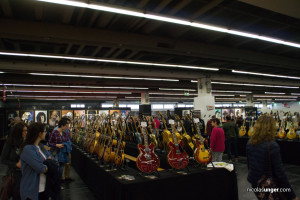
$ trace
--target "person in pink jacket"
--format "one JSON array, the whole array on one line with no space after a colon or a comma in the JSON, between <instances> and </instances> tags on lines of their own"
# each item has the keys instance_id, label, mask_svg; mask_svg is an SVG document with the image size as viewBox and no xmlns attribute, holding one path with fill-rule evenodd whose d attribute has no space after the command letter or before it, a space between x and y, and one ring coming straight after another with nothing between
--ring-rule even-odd
<instances>
[{"instance_id":1,"label":"person in pink jacket","mask_svg":"<svg viewBox=\"0 0 300 200\"><path fill-rule=\"evenodd\" d=\"M214 127L211 134L210 143L210 147L212 151L212 161L215 162L221 162L222 160L222 156L225 149L225 136L224 132L222 128L219 128L220 120L216 118L214 119L212 119L212 126Z\"/></svg>"}]
</instances>

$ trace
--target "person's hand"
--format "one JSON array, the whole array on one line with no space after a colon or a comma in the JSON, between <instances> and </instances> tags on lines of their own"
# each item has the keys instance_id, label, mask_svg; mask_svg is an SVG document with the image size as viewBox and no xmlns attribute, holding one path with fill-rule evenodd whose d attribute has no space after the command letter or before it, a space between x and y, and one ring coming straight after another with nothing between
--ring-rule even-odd
<instances>
[{"instance_id":1,"label":"person's hand","mask_svg":"<svg viewBox=\"0 0 300 200\"><path fill-rule=\"evenodd\" d=\"M56 144L56 147L61 148L65 147L64 146L63 144Z\"/></svg>"},{"instance_id":2,"label":"person's hand","mask_svg":"<svg viewBox=\"0 0 300 200\"><path fill-rule=\"evenodd\" d=\"M19 160L17 164L16 162L16 167L21 168L21 161Z\"/></svg>"}]
</instances>

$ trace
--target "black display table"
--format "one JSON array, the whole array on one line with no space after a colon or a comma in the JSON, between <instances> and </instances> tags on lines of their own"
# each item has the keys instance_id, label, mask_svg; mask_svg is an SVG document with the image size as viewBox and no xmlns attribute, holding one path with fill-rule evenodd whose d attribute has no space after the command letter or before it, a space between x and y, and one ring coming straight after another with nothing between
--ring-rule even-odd
<instances>
[{"instance_id":1,"label":"black display table","mask_svg":"<svg viewBox=\"0 0 300 200\"><path fill-rule=\"evenodd\" d=\"M283 163L291 164L300 165L300 161L299 157L300 153L300 142L296 140L297 141L285 140L286 139L282 140L277 139L276 142L279 144L280 148L281 155ZM249 139L248 137L242 137L238 138L238 152L239 156L246 156L246 146Z\"/></svg>"},{"instance_id":2,"label":"black display table","mask_svg":"<svg viewBox=\"0 0 300 200\"><path fill-rule=\"evenodd\" d=\"M73 145L72 156L72 165L75 170L92 191L96 195L97 199L112 200L137 200L170 199L174 200L197 199L208 199L212 200L227 199L233 200L238 199L238 194L236 173L227 171L226 169L211 169L211 170L196 168L190 168L190 173L186 175L179 174L171 170L160 171L160 178L153 180L142 177L136 169L127 166L127 171L120 170L108 172L103 168L100 167L95 161L85 154L77 147ZM130 175L135 177L135 180L131 181L127 181L118 179L122 175Z\"/></svg>"}]
</instances>

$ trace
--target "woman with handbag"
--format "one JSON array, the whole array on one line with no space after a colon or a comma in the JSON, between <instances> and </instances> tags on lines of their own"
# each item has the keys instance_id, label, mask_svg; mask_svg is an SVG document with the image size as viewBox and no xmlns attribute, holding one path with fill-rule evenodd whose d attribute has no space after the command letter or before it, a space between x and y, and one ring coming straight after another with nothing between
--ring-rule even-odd
<instances>
[{"instance_id":1,"label":"woman with handbag","mask_svg":"<svg viewBox=\"0 0 300 200\"><path fill-rule=\"evenodd\" d=\"M12 133L9 136L3 148L2 154L1 157L1 163L7 165L8 167L7 176L3 179L5 179L7 183L3 183L1 187L11 187L9 188L1 188L1 194L0 199L4 200L13 197L14 200L22 199L20 197L20 183L22 175L21 171L20 150L21 145L25 139L25 138L27 134L27 125L23 122L19 122L12 127L13 129ZM9 182L12 184L14 185L10 185Z\"/></svg>"},{"instance_id":2,"label":"woman with handbag","mask_svg":"<svg viewBox=\"0 0 300 200\"><path fill-rule=\"evenodd\" d=\"M254 127L254 131L252 136L248 142L247 146L248 168L248 180L251 184L252 188L256 188L255 194L258 199L262 199L267 200L271 199L277 200L282 199L295 200L299 200L296 196L290 184L284 171L281 158L279 145L276 143L275 138L277 130L275 121L273 117L269 116L263 115L256 122ZM262 187L270 191L276 188L282 189L283 188L287 188L290 192L265 192L259 191Z\"/></svg>"},{"instance_id":3,"label":"woman with handbag","mask_svg":"<svg viewBox=\"0 0 300 200\"><path fill-rule=\"evenodd\" d=\"M37 200L48 199L44 197L44 193L46 185L46 177L45 173L48 171L48 167L43 163L47 158L50 159L52 158L50 153L46 150L42 144L40 144L40 141L45 139L46 131L45 124L39 123L32 123L28 129L28 133L22 148L21 149L21 162L22 176L20 188L21 198L23 200L31 199L32 200Z\"/></svg>"}]
</instances>

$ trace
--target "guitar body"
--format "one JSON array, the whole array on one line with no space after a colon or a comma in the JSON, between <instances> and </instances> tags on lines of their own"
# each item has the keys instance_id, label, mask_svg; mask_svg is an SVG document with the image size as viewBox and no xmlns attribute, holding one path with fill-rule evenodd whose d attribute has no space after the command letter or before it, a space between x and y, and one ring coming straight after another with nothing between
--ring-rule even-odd
<instances>
[{"instance_id":1,"label":"guitar body","mask_svg":"<svg viewBox=\"0 0 300 200\"><path fill-rule=\"evenodd\" d=\"M281 128L279 131L277 137L278 135L278 138L282 139L286 137L286 133L284 129L285 128Z\"/></svg>"},{"instance_id":2,"label":"guitar body","mask_svg":"<svg viewBox=\"0 0 300 200\"><path fill-rule=\"evenodd\" d=\"M204 144L201 144L197 139L196 141L196 145L197 147L195 151L194 156L195 160L200 164L204 164L205 165L211 162L212 158L212 154L210 150L206 149L205 148Z\"/></svg>"},{"instance_id":3,"label":"guitar body","mask_svg":"<svg viewBox=\"0 0 300 200\"><path fill-rule=\"evenodd\" d=\"M115 157L115 160L114 161L116 165L117 167L118 165L118 167L123 165L124 161L125 158L124 153L119 153L121 154L117 154Z\"/></svg>"},{"instance_id":4,"label":"guitar body","mask_svg":"<svg viewBox=\"0 0 300 200\"><path fill-rule=\"evenodd\" d=\"M142 138L139 132L136 132L134 133L137 143L140 144L142 143Z\"/></svg>"},{"instance_id":5,"label":"guitar body","mask_svg":"<svg viewBox=\"0 0 300 200\"><path fill-rule=\"evenodd\" d=\"M183 144L182 140L178 145L176 145L170 141L168 145L170 149L169 153L167 157L167 160L171 167L177 169L183 169L187 166L189 162L189 158L188 154L184 151L180 150L180 146L182 150L183 148Z\"/></svg>"},{"instance_id":6,"label":"guitar body","mask_svg":"<svg viewBox=\"0 0 300 200\"><path fill-rule=\"evenodd\" d=\"M159 157L154 153L154 145L155 144L151 143L148 148L148 152L143 144L138 144L138 148L140 153L138 157L137 156L136 164L139 170L145 173L151 173L156 172L159 167L160 163Z\"/></svg>"},{"instance_id":7,"label":"guitar body","mask_svg":"<svg viewBox=\"0 0 300 200\"><path fill-rule=\"evenodd\" d=\"M248 136L251 137L253 135L254 127L251 127L248 132Z\"/></svg>"},{"instance_id":8,"label":"guitar body","mask_svg":"<svg viewBox=\"0 0 300 200\"><path fill-rule=\"evenodd\" d=\"M108 163L112 160L111 155L112 150L111 146L107 146L109 147L106 147L104 152L103 159L106 163Z\"/></svg>"},{"instance_id":9,"label":"guitar body","mask_svg":"<svg viewBox=\"0 0 300 200\"><path fill-rule=\"evenodd\" d=\"M245 135L246 133L246 126L241 126L241 130L240 128L239 134L241 137Z\"/></svg>"},{"instance_id":10,"label":"guitar body","mask_svg":"<svg viewBox=\"0 0 300 200\"><path fill-rule=\"evenodd\" d=\"M287 134L287 138L292 140L296 138L296 136L297 136L294 128L290 128L289 132Z\"/></svg>"},{"instance_id":11,"label":"guitar body","mask_svg":"<svg viewBox=\"0 0 300 200\"><path fill-rule=\"evenodd\" d=\"M166 145L167 144L170 142L174 142L173 136L171 132L169 130L165 129L162 134L163 136L163 141Z\"/></svg>"}]
</instances>

